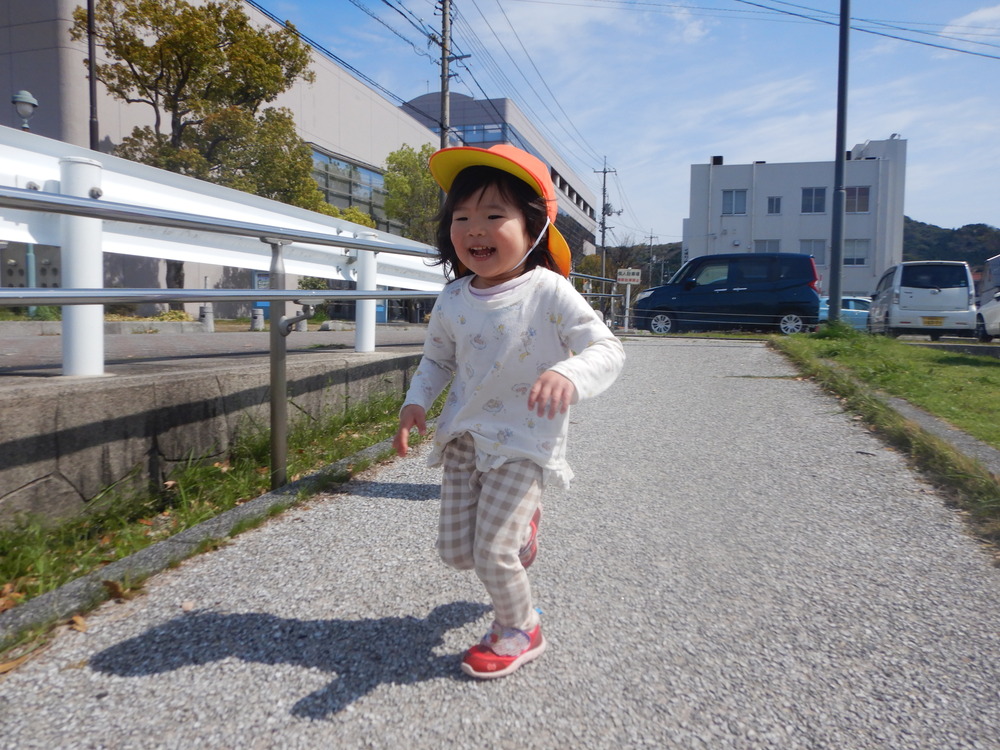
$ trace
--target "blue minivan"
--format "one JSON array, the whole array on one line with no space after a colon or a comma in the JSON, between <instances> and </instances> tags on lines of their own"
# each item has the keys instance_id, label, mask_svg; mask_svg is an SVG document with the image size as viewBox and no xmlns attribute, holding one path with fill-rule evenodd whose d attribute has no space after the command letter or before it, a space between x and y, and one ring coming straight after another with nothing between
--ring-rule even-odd
<instances>
[{"instance_id":1,"label":"blue minivan","mask_svg":"<svg viewBox=\"0 0 1000 750\"><path fill-rule=\"evenodd\" d=\"M817 288L818 276L813 256L790 253L735 253L703 256L688 260L666 284L645 290L636 297L634 312L635 327L659 334L673 333L684 330L731 329L777 329L786 335L814 329L818 321L820 298Z\"/></svg>"}]
</instances>

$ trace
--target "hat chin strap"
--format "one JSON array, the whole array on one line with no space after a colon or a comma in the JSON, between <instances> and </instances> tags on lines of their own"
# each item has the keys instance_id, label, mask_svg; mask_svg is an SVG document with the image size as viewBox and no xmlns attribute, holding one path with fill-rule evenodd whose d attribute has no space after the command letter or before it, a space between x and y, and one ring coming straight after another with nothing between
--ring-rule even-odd
<instances>
[{"instance_id":1,"label":"hat chin strap","mask_svg":"<svg viewBox=\"0 0 1000 750\"><path fill-rule=\"evenodd\" d=\"M551 220L547 217L546 218L545 224L533 243L519 261L512 268L512 270L517 268L524 264L529 256L536 248L551 224Z\"/></svg>"}]
</instances>

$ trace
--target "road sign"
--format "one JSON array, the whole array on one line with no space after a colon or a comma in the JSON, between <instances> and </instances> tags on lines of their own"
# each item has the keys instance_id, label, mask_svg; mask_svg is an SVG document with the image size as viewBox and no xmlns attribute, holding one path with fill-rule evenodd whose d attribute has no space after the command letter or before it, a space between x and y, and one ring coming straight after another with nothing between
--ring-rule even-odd
<instances>
[{"instance_id":1,"label":"road sign","mask_svg":"<svg viewBox=\"0 0 1000 750\"><path fill-rule=\"evenodd\" d=\"M617 270L617 283L623 284L636 285L641 283L641 269L627 268Z\"/></svg>"}]
</instances>

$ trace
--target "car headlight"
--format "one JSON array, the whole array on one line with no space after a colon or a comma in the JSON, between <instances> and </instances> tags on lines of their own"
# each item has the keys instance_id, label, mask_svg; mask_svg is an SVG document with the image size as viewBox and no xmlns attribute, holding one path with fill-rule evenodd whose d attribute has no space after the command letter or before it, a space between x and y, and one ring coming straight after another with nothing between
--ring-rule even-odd
<instances>
[{"instance_id":1,"label":"car headlight","mask_svg":"<svg viewBox=\"0 0 1000 750\"><path fill-rule=\"evenodd\" d=\"M654 290L649 289L641 292L636 296L635 301L636 303L644 299L650 297Z\"/></svg>"}]
</instances>

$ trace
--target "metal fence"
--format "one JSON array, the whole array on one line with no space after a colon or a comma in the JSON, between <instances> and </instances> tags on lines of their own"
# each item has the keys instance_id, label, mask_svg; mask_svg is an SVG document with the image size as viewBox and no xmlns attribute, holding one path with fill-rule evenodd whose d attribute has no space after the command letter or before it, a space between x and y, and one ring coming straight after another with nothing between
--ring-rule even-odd
<instances>
[{"instance_id":1,"label":"metal fence","mask_svg":"<svg viewBox=\"0 0 1000 750\"><path fill-rule=\"evenodd\" d=\"M326 301L359 301L355 337L356 351L374 350L375 300L434 299L438 292L393 292L376 289L376 252L429 256L425 250L375 239L379 234L360 231L352 237L206 217L197 215L17 188L0 187L0 208L35 211L74 217L94 222L67 227L68 241L100 242L100 223L107 220L257 238L271 247L270 289L81 289L0 289L0 307L52 305L70 307L64 314L64 374L82 376L103 374L103 326L93 326L93 315L81 326L71 311L83 308L96 312L103 323L103 304L161 302L268 301L271 306L270 355L270 403L271 485L274 489L287 483L287 336L308 313L309 307ZM287 290L284 266L285 247L294 241L356 251L352 262L357 264L357 290ZM304 314L286 318L285 303L293 300L305 306ZM74 231L83 233L83 238L71 236Z\"/></svg>"}]
</instances>

